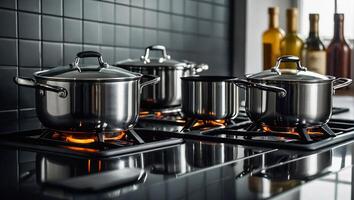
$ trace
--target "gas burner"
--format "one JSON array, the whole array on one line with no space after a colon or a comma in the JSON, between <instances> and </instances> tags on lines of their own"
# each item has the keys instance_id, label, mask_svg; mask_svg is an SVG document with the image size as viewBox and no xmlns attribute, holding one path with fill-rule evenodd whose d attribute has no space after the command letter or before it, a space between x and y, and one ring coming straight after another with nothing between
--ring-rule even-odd
<instances>
[{"instance_id":1,"label":"gas burner","mask_svg":"<svg viewBox=\"0 0 354 200\"><path fill-rule=\"evenodd\" d=\"M174 107L165 108L159 109L152 109L146 110L142 109L139 114L139 116L141 119L150 118L163 119L164 117L171 116L179 116L182 118L181 108L180 106L176 106Z\"/></svg>"},{"instance_id":2,"label":"gas burner","mask_svg":"<svg viewBox=\"0 0 354 200\"><path fill-rule=\"evenodd\" d=\"M201 133L211 132L211 131L220 129L229 128L233 127L234 126L238 123L246 121L249 121L245 111L241 109L236 119L223 119L213 120L207 119L209 120L204 120L195 118L191 118L187 119L181 132L195 131L199 131Z\"/></svg>"},{"instance_id":3,"label":"gas burner","mask_svg":"<svg viewBox=\"0 0 354 200\"><path fill-rule=\"evenodd\" d=\"M326 125L319 127L304 128L300 127L292 128L284 128L282 129L255 125L250 120L245 120L241 117L238 117L233 120L234 124L223 127L218 127L205 130L192 130L184 134L178 133L173 133L176 135L183 135L180 137L191 139L206 141L229 143L244 145L251 145L259 147L281 148L301 150L314 150L348 140L354 138L354 120L349 120L331 119ZM174 134L168 134L172 137Z\"/></svg>"},{"instance_id":4,"label":"gas burner","mask_svg":"<svg viewBox=\"0 0 354 200\"><path fill-rule=\"evenodd\" d=\"M193 118L188 120L181 132L185 132L189 131L198 130L202 132L213 131L211 130L221 129L235 125L235 122L231 119L223 119L215 120L207 119L209 120L204 120Z\"/></svg>"},{"instance_id":5,"label":"gas burner","mask_svg":"<svg viewBox=\"0 0 354 200\"><path fill-rule=\"evenodd\" d=\"M159 131L147 132L143 130L138 130L130 129L125 131L109 132L85 132L59 131L47 129L41 129L35 130L4 134L0 136L0 143L5 145L28 148L38 150L55 153L61 153L74 156L93 157L93 158L100 157L107 157L125 154L173 145L183 143L183 139L177 138L171 138L166 136Z\"/></svg>"},{"instance_id":6,"label":"gas burner","mask_svg":"<svg viewBox=\"0 0 354 200\"><path fill-rule=\"evenodd\" d=\"M291 138L300 140L308 143L314 141L312 140L317 140L329 137L335 137L335 134L327 124L321 125L323 126L307 127L271 127L269 126L252 123L246 130L250 132L256 132L258 131L263 132L267 135L273 135L286 138ZM253 138L249 135L249 139Z\"/></svg>"},{"instance_id":7,"label":"gas burner","mask_svg":"<svg viewBox=\"0 0 354 200\"><path fill-rule=\"evenodd\" d=\"M138 127L145 128L149 128L153 124L161 124L161 126L183 126L186 122L181 111L181 109L178 105L178 107L174 107L162 109L152 109L148 111L144 110L141 111L140 114L139 118Z\"/></svg>"},{"instance_id":8,"label":"gas burner","mask_svg":"<svg viewBox=\"0 0 354 200\"><path fill-rule=\"evenodd\" d=\"M94 131L90 132L68 131L56 131L58 130L49 131L41 136L43 138L56 140L72 144L83 145L87 145L101 143L118 143L127 145L130 144L130 145L138 143L144 143L143 139L133 130L131 129L129 130L116 131L108 132Z\"/></svg>"}]
</instances>

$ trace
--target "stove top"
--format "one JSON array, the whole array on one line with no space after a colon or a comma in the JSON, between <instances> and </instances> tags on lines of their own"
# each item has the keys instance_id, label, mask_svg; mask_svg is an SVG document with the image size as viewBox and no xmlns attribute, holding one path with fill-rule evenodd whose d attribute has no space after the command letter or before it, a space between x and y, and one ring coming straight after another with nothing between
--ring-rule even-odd
<instances>
[{"instance_id":1,"label":"stove top","mask_svg":"<svg viewBox=\"0 0 354 200\"><path fill-rule=\"evenodd\" d=\"M214 129L206 131L192 131L184 134L183 138L192 138L198 140L213 141L246 145L259 146L275 148L280 148L302 150L315 150L354 138L354 120L331 119L327 124L329 129L334 132L331 135L326 133L325 129L318 128L316 129L312 129L310 133L305 133L311 140L303 140L299 133L276 131L265 131L260 129L252 130L248 130L251 125L252 127L252 122L248 121L243 122L221 129Z\"/></svg>"},{"instance_id":2,"label":"stove top","mask_svg":"<svg viewBox=\"0 0 354 200\"><path fill-rule=\"evenodd\" d=\"M22 148L26 148L38 151L42 151L65 154L71 156L98 157L108 157L155 149L171 146L183 143L183 139L179 138L171 138L158 132L145 132L142 130L127 130L123 138L121 135L114 135L113 138L106 136L113 133L104 134L100 133L96 137L104 137L100 139L96 139L95 136L91 137L92 133L60 133L57 131L46 129L40 129L38 130L34 130L0 135L0 144L13 146ZM89 137L80 137L80 135L89 135Z\"/></svg>"},{"instance_id":3,"label":"stove top","mask_svg":"<svg viewBox=\"0 0 354 200\"><path fill-rule=\"evenodd\" d=\"M293 129L285 131L281 130L273 131L269 129L265 130L261 127L254 125L248 118L243 108L234 120L218 120L209 122L195 119L188 119L182 118L179 112L175 113L168 113L167 115L151 116L139 120L138 127L146 129L147 132L152 131L159 131L164 132L169 137L186 138L206 141L230 143L246 145L293 149L306 150L315 150L341 142L349 139L354 138L354 120L341 120L331 119L328 124L321 127L315 127L312 129ZM348 108L333 107L332 115L348 112Z\"/></svg>"},{"instance_id":4,"label":"stove top","mask_svg":"<svg viewBox=\"0 0 354 200\"><path fill-rule=\"evenodd\" d=\"M160 115L150 115L140 118L138 125L134 129L124 132L88 133L64 132L42 129L0 135L0 163L2 163L0 173L0 186L5 192L1 194L6 197L6 193L24 198L80 199L95 198L154 199L158 197L167 198L172 197L182 199L221 199L228 195L228 199L257 199L270 198L327 174L338 171L351 164L351 158L354 146L350 141L344 142L354 136L354 121L349 120L331 119L328 125L336 137L318 134L310 135L312 141L300 141L297 135L277 131L265 132L259 129L246 130L252 125L243 111L231 122L224 123L223 121L211 122L197 121L197 126L187 126L190 121L183 118L179 113L171 112ZM76 191L77 188L89 189L97 183L107 183L105 180L116 181L114 177L118 177L120 183L111 188L107 188L102 184L94 188L89 192ZM335 108L334 113L347 111L347 109ZM329 146L342 141L339 145Z\"/></svg>"}]
</instances>

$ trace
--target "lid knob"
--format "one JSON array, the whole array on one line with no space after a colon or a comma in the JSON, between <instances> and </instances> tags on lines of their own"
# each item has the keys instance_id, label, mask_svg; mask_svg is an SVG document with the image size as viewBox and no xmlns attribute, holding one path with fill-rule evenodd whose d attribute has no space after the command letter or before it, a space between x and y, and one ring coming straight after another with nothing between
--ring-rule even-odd
<instances>
[{"instance_id":1,"label":"lid knob","mask_svg":"<svg viewBox=\"0 0 354 200\"><path fill-rule=\"evenodd\" d=\"M80 58L96 57L98 60L100 67L103 68L107 67L108 65L105 61L104 63L101 53L94 51L83 51L76 54L76 57L74 61L71 65L73 67L77 68L78 71L81 72L79 65Z\"/></svg>"},{"instance_id":2,"label":"lid knob","mask_svg":"<svg viewBox=\"0 0 354 200\"><path fill-rule=\"evenodd\" d=\"M282 56L278 58L276 63L274 67L271 68L272 73L273 72L278 72L276 73L281 74L279 70L279 67L282 62L296 62L298 72L299 71L307 71L307 68L303 66L302 67L300 61L299 57L291 55L284 55L286 56Z\"/></svg>"},{"instance_id":3,"label":"lid knob","mask_svg":"<svg viewBox=\"0 0 354 200\"><path fill-rule=\"evenodd\" d=\"M165 46L161 45L151 45L153 46L146 47L144 56L141 56L141 60L145 63L150 63L150 57L149 59L150 53L150 51L154 50L159 51L163 52L162 53L162 57L158 58L158 61L161 63L165 61L166 60L167 60L171 59L170 55L167 54Z\"/></svg>"}]
</instances>

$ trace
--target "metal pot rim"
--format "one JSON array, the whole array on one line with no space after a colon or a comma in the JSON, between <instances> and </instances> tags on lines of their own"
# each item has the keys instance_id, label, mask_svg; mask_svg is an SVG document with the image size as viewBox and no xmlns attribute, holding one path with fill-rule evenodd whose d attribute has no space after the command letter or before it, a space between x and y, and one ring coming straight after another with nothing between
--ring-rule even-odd
<instances>
[{"instance_id":1,"label":"metal pot rim","mask_svg":"<svg viewBox=\"0 0 354 200\"><path fill-rule=\"evenodd\" d=\"M328 79L314 79L310 80L292 79L276 79L268 78L270 79L260 78L251 78L252 75L255 75L253 74L247 74L244 76L248 79L246 80L255 81L277 82L281 82L298 83L322 83L331 82L335 80L336 78L333 76L327 75Z\"/></svg>"},{"instance_id":2,"label":"metal pot rim","mask_svg":"<svg viewBox=\"0 0 354 200\"><path fill-rule=\"evenodd\" d=\"M45 76L41 75L45 70L44 71L40 71L36 72L33 74L36 79L51 80L56 81L71 82L75 81L94 82L118 82L136 80L140 80L143 75L138 73L136 73L136 76L132 77L125 77L107 78L71 78L59 77Z\"/></svg>"},{"instance_id":3,"label":"metal pot rim","mask_svg":"<svg viewBox=\"0 0 354 200\"><path fill-rule=\"evenodd\" d=\"M188 76L186 77L181 77L182 80L190 81L194 81L211 82L229 82L237 80L237 78L236 77L228 76Z\"/></svg>"},{"instance_id":4,"label":"metal pot rim","mask_svg":"<svg viewBox=\"0 0 354 200\"><path fill-rule=\"evenodd\" d=\"M131 68L136 68L153 69L160 69L177 70L184 70L192 68L191 65L186 63L182 64L181 63L176 65L172 65L154 64L133 64L125 63L123 64L116 64L112 66L114 66L124 68L130 67Z\"/></svg>"}]
</instances>

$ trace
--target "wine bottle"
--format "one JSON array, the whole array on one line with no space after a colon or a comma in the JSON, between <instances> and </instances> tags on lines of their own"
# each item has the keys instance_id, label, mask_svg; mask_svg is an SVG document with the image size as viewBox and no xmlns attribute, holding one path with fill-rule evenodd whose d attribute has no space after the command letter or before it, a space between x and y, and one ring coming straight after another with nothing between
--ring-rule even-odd
<instances>
[{"instance_id":1,"label":"wine bottle","mask_svg":"<svg viewBox=\"0 0 354 200\"><path fill-rule=\"evenodd\" d=\"M264 32L262 36L263 50L263 66L264 70L269 69L275 65L277 59L280 55L280 42L284 36L284 32L279 26L279 8L277 7L270 7L269 9L268 7L269 21L269 25L268 29Z\"/></svg>"},{"instance_id":2,"label":"wine bottle","mask_svg":"<svg viewBox=\"0 0 354 200\"><path fill-rule=\"evenodd\" d=\"M298 33L297 34L298 28L298 10L295 8L289 8L291 9L287 9L287 32L285 36L281 41L280 47L281 53L281 55L293 55L299 57L301 56L301 51L303 44L303 42ZM279 67L283 68L286 66L286 68L291 68L295 69L297 64L293 63L288 63Z\"/></svg>"},{"instance_id":3,"label":"wine bottle","mask_svg":"<svg viewBox=\"0 0 354 200\"><path fill-rule=\"evenodd\" d=\"M310 28L309 35L302 49L302 64L308 68L308 70L316 72L325 75L326 73L326 52L324 44L322 42L319 37L319 14L310 14L309 16L310 24Z\"/></svg>"},{"instance_id":4,"label":"wine bottle","mask_svg":"<svg viewBox=\"0 0 354 200\"><path fill-rule=\"evenodd\" d=\"M350 78L351 72L350 68L351 66L351 48L344 38L344 14L335 13L334 18L334 35L327 49L327 73L330 75L337 77L345 77Z\"/></svg>"}]
</instances>

